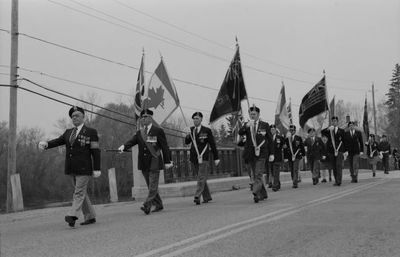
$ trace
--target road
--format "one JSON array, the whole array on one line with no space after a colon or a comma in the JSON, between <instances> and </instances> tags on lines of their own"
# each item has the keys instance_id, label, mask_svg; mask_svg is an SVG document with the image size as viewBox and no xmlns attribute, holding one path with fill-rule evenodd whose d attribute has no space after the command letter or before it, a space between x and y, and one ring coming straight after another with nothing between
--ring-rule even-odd
<instances>
[{"instance_id":1,"label":"road","mask_svg":"<svg viewBox=\"0 0 400 257\"><path fill-rule=\"evenodd\" d=\"M303 181L298 189L292 189L289 183L284 183L280 192L268 191L270 198L257 204L253 202L250 191L246 189L215 194L212 202L198 206L193 204L192 198L173 198L164 200L165 210L159 213L146 216L140 210L141 203L133 202L95 206L98 215L96 224L82 227L69 228L64 221L65 207L28 211L0 216L1 241L0 256L108 256L183 256L187 257L224 256L244 257L269 256L400 256L400 171L396 171L384 176L380 171L374 179L370 173L361 174L358 184L350 183L348 174L344 176L344 182L341 187L334 187L329 183L313 186L310 179Z\"/></svg>"}]
</instances>

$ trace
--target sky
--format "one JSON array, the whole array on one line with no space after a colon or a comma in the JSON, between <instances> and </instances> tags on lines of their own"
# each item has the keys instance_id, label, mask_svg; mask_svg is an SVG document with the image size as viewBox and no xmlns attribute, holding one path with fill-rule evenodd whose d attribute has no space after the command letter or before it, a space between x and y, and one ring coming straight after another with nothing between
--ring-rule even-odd
<instances>
[{"instance_id":1,"label":"sky","mask_svg":"<svg viewBox=\"0 0 400 257\"><path fill-rule=\"evenodd\" d=\"M132 95L135 88L138 70L79 54L27 37L31 36L130 66L139 67L143 48L145 53L146 82L148 82L162 55L171 78L178 79L175 84L184 113L189 116L195 111L202 111L207 121L228 67L235 51L235 37L237 36L241 53L243 72L250 105L254 104L260 107L262 120L273 121L279 93L283 81L286 88L286 97L292 101L295 124L298 124L298 108L302 98L322 77L325 69L329 97L363 105L365 94L371 102L371 84L375 85L377 101L384 99L395 64L400 62L400 0L239 0L147 0L139 1L117 0L19 0L19 32L27 35L20 35L18 63L20 67L94 86ZM20 90L18 94L18 110L17 119L18 129L26 127L39 127L49 134L57 130L55 124L58 119L67 118L69 107ZM24 70L19 70L19 76L78 98L96 92L98 105L103 105L111 102L131 103L130 96L111 93L59 80ZM0 31L0 84L9 84L10 44L10 34ZM0 0L0 29L10 30L11 16L11 0ZM0 88L0 121L8 121L9 111L9 88ZM77 102L45 91L25 81L21 81L20 85L74 104ZM183 116L178 110L172 117L178 118Z\"/></svg>"}]
</instances>

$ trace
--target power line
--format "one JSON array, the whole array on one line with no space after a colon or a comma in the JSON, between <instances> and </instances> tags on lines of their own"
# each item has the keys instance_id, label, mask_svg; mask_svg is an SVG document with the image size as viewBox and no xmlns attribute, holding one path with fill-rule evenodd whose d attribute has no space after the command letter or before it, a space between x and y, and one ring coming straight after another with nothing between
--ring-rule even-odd
<instances>
[{"instance_id":1,"label":"power line","mask_svg":"<svg viewBox=\"0 0 400 257\"><path fill-rule=\"evenodd\" d=\"M215 55L189 45L177 40L169 38L137 25L131 23L122 19L109 14L84 4L78 2L73 0L69 0L78 5L100 14L105 15L105 16L119 21L152 34L152 35L147 34L136 30L133 30L122 25L94 15L88 13L69 6L56 2L52 0L47 0L52 3L74 11L108 23L148 37L150 37L181 48L219 60L225 62L229 62L229 60ZM263 73L269 75L287 79L302 83L313 84L312 82L306 81L301 80L287 76L285 76L262 70L251 66L243 65L243 66L255 71Z\"/></svg>"},{"instance_id":2,"label":"power line","mask_svg":"<svg viewBox=\"0 0 400 257\"><path fill-rule=\"evenodd\" d=\"M133 117L116 111L106 108L103 107L75 97L60 92L49 88L42 85L38 83L32 81L26 78L22 78L21 80L28 82L36 86L46 90L71 99L82 102L83 103L88 104L100 109L116 114L123 116L130 119L134 119Z\"/></svg>"},{"instance_id":3,"label":"power line","mask_svg":"<svg viewBox=\"0 0 400 257\"><path fill-rule=\"evenodd\" d=\"M20 89L36 95L40 96L59 103L69 106L74 106L74 104L71 104L61 100L45 95L32 90L26 88L21 86L18 86L18 89ZM81 108L83 109L87 112L97 115L101 117L105 118L118 122L133 126L137 126L135 124L128 122L123 121L94 111L85 108ZM164 127L164 129L175 131L176 131L180 133L184 133L183 131L177 130L172 128ZM165 134L176 137L182 138L182 136L180 136L166 132L165 133ZM0 84L0 87L10 87L10 85L2 84Z\"/></svg>"},{"instance_id":4,"label":"power line","mask_svg":"<svg viewBox=\"0 0 400 257\"><path fill-rule=\"evenodd\" d=\"M116 3L126 8L141 14L159 22L167 25L185 33L202 40L210 43L216 45L225 49L232 50L232 48L216 41L210 39L198 34L171 23L158 17L154 16L150 14L133 7L118 0L112 0ZM313 73L296 68L291 67L286 65L280 64L274 61L264 59L257 56L248 52L242 50L241 52L245 55L257 60L259 60L269 64L271 64L291 70L314 76L319 76L321 74ZM367 81L348 79L341 78L337 78L329 76L329 79L339 80L346 81L364 83L368 82ZM74 0L69 1L75 1Z\"/></svg>"}]
</instances>

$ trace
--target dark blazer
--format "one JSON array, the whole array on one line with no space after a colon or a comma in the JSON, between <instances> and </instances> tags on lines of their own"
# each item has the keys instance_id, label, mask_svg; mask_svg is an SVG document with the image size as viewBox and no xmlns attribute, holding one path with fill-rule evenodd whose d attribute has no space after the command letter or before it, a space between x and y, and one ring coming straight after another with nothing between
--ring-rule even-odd
<instances>
[{"instance_id":1,"label":"dark blazer","mask_svg":"<svg viewBox=\"0 0 400 257\"><path fill-rule=\"evenodd\" d=\"M383 141L379 143L378 146L379 151L383 152L382 154L386 156L388 156L390 154L391 150L391 148L390 144L386 141Z\"/></svg>"},{"instance_id":2,"label":"dark blazer","mask_svg":"<svg viewBox=\"0 0 400 257\"><path fill-rule=\"evenodd\" d=\"M250 127L247 127L247 124L242 127L239 131L240 136L246 135L246 139L244 147L243 157L246 162L256 161L261 158L266 159L268 158L270 154L273 154L274 150L269 124L266 122L260 121L256 132L256 144L259 145L265 139L265 143L261 146L260 151L260 155L255 157L255 148L252 141Z\"/></svg>"},{"instance_id":3,"label":"dark blazer","mask_svg":"<svg viewBox=\"0 0 400 257\"><path fill-rule=\"evenodd\" d=\"M66 147L65 174L72 175L86 175L90 176L93 174L93 170L100 170L100 160L101 156L99 148L99 140L97 132L95 129L87 127L84 125L77 136L76 135L75 141L71 144L69 140L72 132L74 128L68 129L59 137L48 142L48 149L63 145L67 146Z\"/></svg>"},{"instance_id":4,"label":"dark blazer","mask_svg":"<svg viewBox=\"0 0 400 257\"><path fill-rule=\"evenodd\" d=\"M200 155L206 146L207 147L203 155L203 160L209 160L209 157L210 147L212 152L214 159L215 160L219 159L214 137L210 128L206 127L202 125L198 134L196 132L194 137L196 142L199 153ZM198 157L193 143L192 142L192 138L189 133L185 138L185 144L189 144L192 143L190 150L190 161L193 163L198 163ZM192 136L195 128L194 126L190 128Z\"/></svg>"},{"instance_id":5,"label":"dark blazer","mask_svg":"<svg viewBox=\"0 0 400 257\"><path fill-rule=\"evenodd\" d=\"M306 138L304 145L307 147L307 152L306 154L308 159L316 160L320 160L322 155L321 154L322 147L323 143L321 138L316 136L314 137L315 139L313 143L311 137Z\"/></svg>"},{"instance_id":6,"label":"dark blazer","mask_svg":"<svg viewBox=\"0 0 400 257\"><path fill-rule=\"evenodd\" d=\"M304 155L305 157L305 153L303 141L301 137L297 135L295 135L290 139L293 141L291 141L293 153L294 154L298 151L297 156L296 154L296 159L300 160ZM285 155L284 153L285 159L289 159L289 161L292 161L292 154L290 148L290 144L289 139L287 136L285 139Z\"/></svg>"},{"instance_id":7,"label":"dark blazer","mask_svg":"<svg viewBox=\"0 0 400 257\"><path fill-rule=\"evenodd\" d=\"M368 140L365 144L367 147L367 154L369 158L371 158L371 154L373 151L373 153L372 157L377 156L379 152L378 143L375 141L371 143Z\"/></svg>"},{"instance_id":8,"label":"dark blazer","mask_svg":"<svg viewBox=\"0 0 400 257\"><path fill-rule=\"evenodd\" d=\"M325 145L322 141L321 154L321 162L330 162L332 161L333 153L332 145L328 143L327 141ZM322 159L323 156L325 156L325 159Z\"/></svg>"},{"instance_id":9,"label":"dark blazer","mask_svg":"<svg viewBox=\"0 0 400 257\"><path fill-rule=\"evenodd\" d=\"M335 145L334 146L331 137L331 132L329 129L329 127L325 129L320 133L324 133L328 138L328 143L331 145L330 150L333 155L335 150L334 150L333 146L340 152L345 152L345 133L344 129L340 128L338 128L336 133L333 131L332 131L335 143ZM337 149L340 143L341 141L342 143L339 149Z\"/></svg>"},{"instance_id":10,"label":"dark blazer","mask_svg":"<svg viewBox=\"0 0 400 257\"><path fill-rule=\"evenodd\" d=\"M138 169L143 171L144 170L159 170L163 169L164 165L163 163L170 163L171 159L170 150L168 146L165 134L162 128L157 127L154 125L152 125L147 136L143 129L137 131L135 135L129 140L124 144L125 150L129 149L133 146L138 145ZM146 145L145 141L152 145L158 157L154 157ZM149 142L153 140L155 142ZM162 156L160 155L162 151Z\"/></svg>"},{"instance_id":11,"label":"dark blazer","mask_svg":"<svg viewBox=\"0 0 400 257\"><path fill-rule=\"evenodd\" d=\"M363 152L363 148L364 144L363 143L362 133L360 131L356 130L354 130L354 134L355 135L351 136L351 132L350 130L345 132L345 147L347 152L348 150L349 155L357 155L361 153L359 152Z\"/></svg>"},{"instance_id":12,"label":"dark blazer","mask_svg":"<svg viewBox=\"0 0 400 257\"><path fill-rule=\"evenodd\" d=\"M275 135L275 139L273 134L272 136L272 140L274 148L273 147L274 161L272 162L283 162L284 160L284 150L285 140L281 135Z\"/></svg>"}]
</instances>

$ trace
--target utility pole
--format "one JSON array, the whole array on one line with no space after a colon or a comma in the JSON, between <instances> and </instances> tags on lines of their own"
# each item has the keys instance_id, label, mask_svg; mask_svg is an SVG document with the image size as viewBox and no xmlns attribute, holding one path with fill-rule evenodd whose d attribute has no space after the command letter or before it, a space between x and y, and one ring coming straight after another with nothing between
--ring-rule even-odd
<instances>
[{"instance_id":1,"label":"utility pole","mask_svg":"<svg viewBox=\"0 0 400 257\"><path fill-rule=\"evenodd\" d=\"M374 126L374 131L375 135L377 135L377 131L376 118L376 112L375 99L374 88L374 84L372 84L372 96L373 106L373 110Z\"/></svg>"},{"instance_id":2,"label":"utility pole","mask_svg":"<svg viewBox=\"0 0 400 257\"><path fill-rule=\"evenodd\" d=\"M12 0L11 27L11 50L10 73L10 96L9 119L9 130L8 153L8 159L7 182L7 198L6 211L9 212L17 207L13 203L13 197L11 183L11 178L13 174L16 174L16 139L17 117L17 82L18 50L18 0Z\"/></svg>"}]
</instances>

